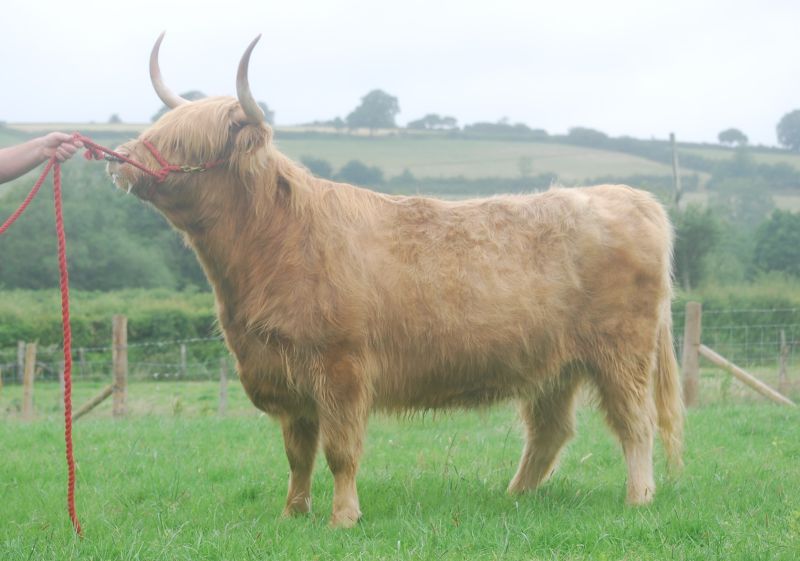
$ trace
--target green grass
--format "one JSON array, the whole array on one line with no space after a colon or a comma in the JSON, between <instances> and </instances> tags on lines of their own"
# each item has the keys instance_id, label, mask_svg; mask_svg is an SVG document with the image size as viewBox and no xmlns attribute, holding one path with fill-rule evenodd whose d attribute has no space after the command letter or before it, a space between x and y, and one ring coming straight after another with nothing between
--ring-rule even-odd
<instances>
[{"instance_id":1,"label":"green grass","mask_svg":"<svg viewBox=\"0 0 800 561\"><path fill-rule=\"evenodd\" d=\"M156 404L167 402L162 394L181 390L188 404L175 415L156 407L154 416L141 411L125 420L112 420L101 410L74 425L78 470L77 505L86 536L81 540L73 537L65 511L65 473L61 423L55 411L41 411L39 420L27 425L9 417L0 426L3 453L0 469L0 559L11 561L34 559L242 559L691 559L794 560L800 550L800 462L800 415L783 407L755 404L704 407L689 412L685 474L674 483L666 479L660 449L656 466L659 489L654 505L644 508L623 507L625 470L620 450L595 411L582 409L577 436L567 450L559 472L538 492L518 498L506 496L504 489L515 468L521 442L513 408L503 406L480 412L460 412L399 419L376 416L371 421L359 482L364 520L350 532L328 529L332 478L320 459L313 486L315 505L310 518L280 520L288 469L277 424L254 412L233 382L231 415L221 419L199 403L216 400L216 385L178 385L140 384L131 388ZM14 388L6 387L0 404L7 403ZM54 389L36 391L43 398Z\"/></svg>"},{"instance_id":2,"label":"green grass","mask_svg":"<svg viewBox=\"0 0 800 561\"><path fill-rule=\"evenodd\" d=\"M490 177L520 177L519 163L522 158L531 158L531 175L552 174L563 181L578 182L602 176L657 175L671 175L671 168L663 164L623 153L550 143L452 139L444 137L383 137L373 138L351 137L282 138L279 131L274 139L280 150L297 161L307 155L328 160L337 169L350 160L357 159L371 166L379 166L387 178L399 175L406 169L418 177L445 177L462 176L470 179Z\"/></svg>"},{"instance_id":3,"label":"green grass","mask_svg":"<svg viewBox=\"0 0 800 561\"><path fill-rule=\"evenodd\" d=\"M757 163L773 165L780 163L788 164L796 168L800 169L800 154L787 151L785 152L759 151L756 147L749 152ZM702 148L680 146L678 152L699 156L711 160L715 160L732 159L735 152L733 148L720 147L716 148L712 147Z\"/></svg>"}]
</instances>

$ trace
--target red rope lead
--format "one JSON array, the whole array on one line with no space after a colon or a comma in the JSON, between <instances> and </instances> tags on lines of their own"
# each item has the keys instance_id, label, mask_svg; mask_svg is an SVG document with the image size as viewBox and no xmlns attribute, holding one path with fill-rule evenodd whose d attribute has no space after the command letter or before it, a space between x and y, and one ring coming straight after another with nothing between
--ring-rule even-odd
<instances>
[{"instance_id":1,"label":"red rope lead","mask_svg":"<svg viewBox=\"0 0 800 561\"><path fill-rule=\"evenodd\" d=\"M18 208L0 227L0 235L2 235L17 219L26 209L27 207L36 195L54 164L54 159L48 160L48 162L44 170L32 189L23 202Z\"/></svg>"},{"instance_id":2,"label":"red rope lead","mask_svg":"<svg viewBox=\"0 0 800 561\"><path fill-rule=\"evenodd\" d=\"M53 181L55 213L62 308L64 367L64 405L66 456L68 469L68 485L67 498L69 515L76 533L82 537L82 529L76 514L75 501L75 464L73 452L72 433L71 378L72 365L71 334L69 311L69 296L68 273L66 253L66 240L62 212L61 166L54 155L47 163L41 175L21 205L0 227L0 235L6 232L25 210L36 195L51 170L54 171ZM162 167L155 171L130 158L100 145L78 133L73 133L73 139L82 142L87 149L85 156L89 159L103 160L103 152L118 160L132 165L155 178L158 182L162 182L170 172L180 172L184 173L205 171L223 163L223 160L208 162L198 166L180 165L170 165L150 142L142 141Z\"/></svg>"},{"instance_id":3,"label":"red rope lead","mask_svg":"<svg viewBox=\"0 0 800 561\"><path fill-rule=\"evenodd\" d=\"M68 275L66 253L66 242L62 212L61 169L60 164L53 155L48 162L39 178L24 201L19 207L0 227L0 235L4 233L26 209L37 193L52 169L54 173L53 183L54 189L55 218L58 243L58 254L62 307L62 316L64 364L64 405L66 454L68 470L68 480L67 503L70 518L77 534L82 537L82 529L76 513L75 502L75 464L73 452L72 433L71 378L72 363L71 340L71 330L69 314L69 296Z\"/></svg>"},{"instance_id":4,"label":"red rope lead","mask_svg":"<svg viewBox=\"0 0 800 561\"><path fill-rule=\"evenodd\" d=\"M58 244L58 254L62 311L63 347L64 357L64 408L66 455L68 470L68 484L67 499L69 515L76 533L82 537L82 529L76 513L75 500L75 464L73 452L72 435L71 375L72 367L71 336L71 330L69 310L69 284L66 251L66 240L62 210L61 167L54 157L50 160L54 163L54 175L53 180L56 229Z\"/></svg>"}]
</instances>

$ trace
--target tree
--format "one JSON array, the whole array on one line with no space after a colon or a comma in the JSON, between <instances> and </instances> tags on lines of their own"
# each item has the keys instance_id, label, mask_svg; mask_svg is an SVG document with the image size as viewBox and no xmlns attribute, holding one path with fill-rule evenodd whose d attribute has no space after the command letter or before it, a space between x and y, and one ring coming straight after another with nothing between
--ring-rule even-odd
<instances>
[{"instance_id":1,"label":"tree","mask_svg":"<svg viewBox=\"0 0 800 561\"><path fill-rule=\"evenodd\" d=\"M734 128L730 128L720 132L718 135L718 140L720 144L738 145L742 146L748 144L748 137L738 129Z\"/></svg>"},{"instance_id":2,"label":"tree","mask_svg":"<svg viewBox=\"0 0 800 561\"><path fill-rule=\"evenodd\" d=\"M604 133L594 129L583 127L574 127L569 129L567 136L571 143L588 146L603 146L610 138Z\"/></svg>"},{"instance_id":3,"label":"tree","mask_svg":"<svg viewBox=\"0 0 800 561\"><path fill-rule=\"evenodd\" d=\"M200 91L193 90L180 94L180 96L187 100L192 101L200 99L207 97L204 93ZM170 110L166 105L162 105L162 107L151 117L151 121L154 122L158 120L161 116Z\"/></svg>"},{"instance_id":4,"label":"tree","mask_svg":"<svg viewBox=\"0 0 800 561\"><path fill-rule=\"evenodd\" d=\"M674 259L676 276L687 291L698 285L706 273L705 260L718 243L721 229L716 217L710 209L702 209L696 205L690 205L685 210L676 212L672 217L676 233L674 249Z\"/></svg>"},{"instance_id":5,"label":"tree","mask_svg":"<svg viewBox=\"0 0 800 561\"><path fill-rule=\"evenodd\" d=\"M108 121L109 124L118 124L123 122L117 113L113 113L110 117Z\"/></svg>"},{"instance_id":6,"label":"tree","mask_svg":"<svg viewBox=\"0 0 800 561\"><path fill-rule=\"evenodd\" d=\"M347 116L346 120L348 127L352 129L359 128L368 128L372 131L379 128L396 128L395 117L400 111L398 99L381 90L376 89L370 92L361 99L361 104L352 112Z\"/></svg>"},{"instance_id":7,"label":"tree","mask_svg":"<svg viewBox=\"0 0 800 561\"><path fill-rule=\"evenodd\" d=\"M800 108L784 115L777 126L777 135L779 143L791 150L796 151L800 151Z\"/></svg>"},{"instance_id":8,"label":"tree","mask_svg":"<svg viewBox=\"0 0 800 561\"><path fill-rule=\"evenodd\" d=\"M275 112L270 110L266 103L262 101L257 102L257 103L264 113L264 121L270 125L274 125L275 119Z\"/></svg>"},{"instance_id":9,"label":"tree","mask_svg":"<svg viewBox=\"0 0 800 561\"><path fill-rule=\"evenodd\" d=\"M368 185L372 186L382 184L384 180L382 170L378 167L371 167L366 165L358 160L351 160L341 168L339 172L336 176L337 180L358 185Z\"/></svg>"},{"instance_id":10,"label":"tree","mask_svg":"<svg viewBox=\"0 0 800 561\"><path fill-rule=\"evenodd\" d=\"M789 211L775 210L768 220L762 223L756 231L755 240L754 264L760 271L781 271L796 276L800 276L800 213L793 213Z\"/></svg>"},{"instance_id":11,"label":"tree","mask_svg":"<svg viewBox=\"0 0 800 561\"><path fill-rule=\"evenodd\" d=\"M301 159L301 163L309 169L315 176L330 179L333 177L333 167L327 160L304 155Z\"/></svg>"},{"instance_id":12,"label":"tree","mask_svg":"<svg viewBox=\"0 0 800 561\"><path fill-rule=\"evenodd\" d=\"M442 117L437 114L429 114L420 119L412 121L407 124L407 128L418 130L451 130L457 128L457 121L454 117L448 116Z\"/></svg>"}]
</instances>

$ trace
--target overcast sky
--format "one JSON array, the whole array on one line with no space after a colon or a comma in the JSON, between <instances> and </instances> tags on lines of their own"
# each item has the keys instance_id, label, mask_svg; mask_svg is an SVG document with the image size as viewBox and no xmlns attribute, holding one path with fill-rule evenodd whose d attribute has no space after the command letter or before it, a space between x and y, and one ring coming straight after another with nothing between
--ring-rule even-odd
<instances>
[{"instance_id":1,"label":"overcast sky","mask_svg":"<svg viewBox=\"0 0 800 561\"><path fill-rule=\"evenodd\" d=\"M9 122L104 122L115 112L126 122L146 122L161 105L148 82L147 61L153 42L162 30L168 31L161 50L161 65L166 83L177 93L195 89L210 95L232 95L235 91L235 72L241 53L255 35L264 34L251 60L251 84L255 97L274 109L279 126L346 116L369 89L380 88L400 98L400 125L431 112L457 117L460 124L504 118L560 134L575 126L594 127L615 136L666 137L671 130L686 141L715 141L719 130L737 126L755 143L775 144L775 126L783 114L800 107L800 1L672 0L537 1L297 0L94 1L4 0L0 18L0 119Z\"/></svg>"}]
</instances>

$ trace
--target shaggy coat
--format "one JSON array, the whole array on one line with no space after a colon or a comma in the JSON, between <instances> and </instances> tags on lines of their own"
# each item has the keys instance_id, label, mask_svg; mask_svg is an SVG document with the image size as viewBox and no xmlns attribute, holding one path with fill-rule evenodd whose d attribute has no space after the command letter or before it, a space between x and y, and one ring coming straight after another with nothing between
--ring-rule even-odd
<instances>
[{"instance_id":1,"label":"shaggy coat","mask_svg":"<svg viewBox=\"0 0 800 561\"><path fill-rule=\"evenodd\" d=\"M140 140L147 139L173 164L194 164L223 159L225 164L200 174L172 174L161 184L126 164L109 165L116 184L155 206L182 233L196 252L213 286L221 325L246 392L257 407L281 421L291 473L285 514L309 512L313 462L320 441L335 480L332 525L352 526L361 516L355 482L368 413L375 409L395 411L478 406L510 399L518 401L527 441L510 492L533 490L552 473L561 447L573 433L575 392L584 381L595 386L610 426L621 441L628 468L628 502L648 503L653 497L652 450L654 425L658 424L671 464L680 466L682 410L670 327L672 229L662 207L650 194L624 186L608 185L452 202L420 197L391 196L317 178L281 154L273 145L269 126L245 121L236 99L211 98L175 107L139 138L119 148L138 160L158 167Z\"/></svg>"}]
</instances>

